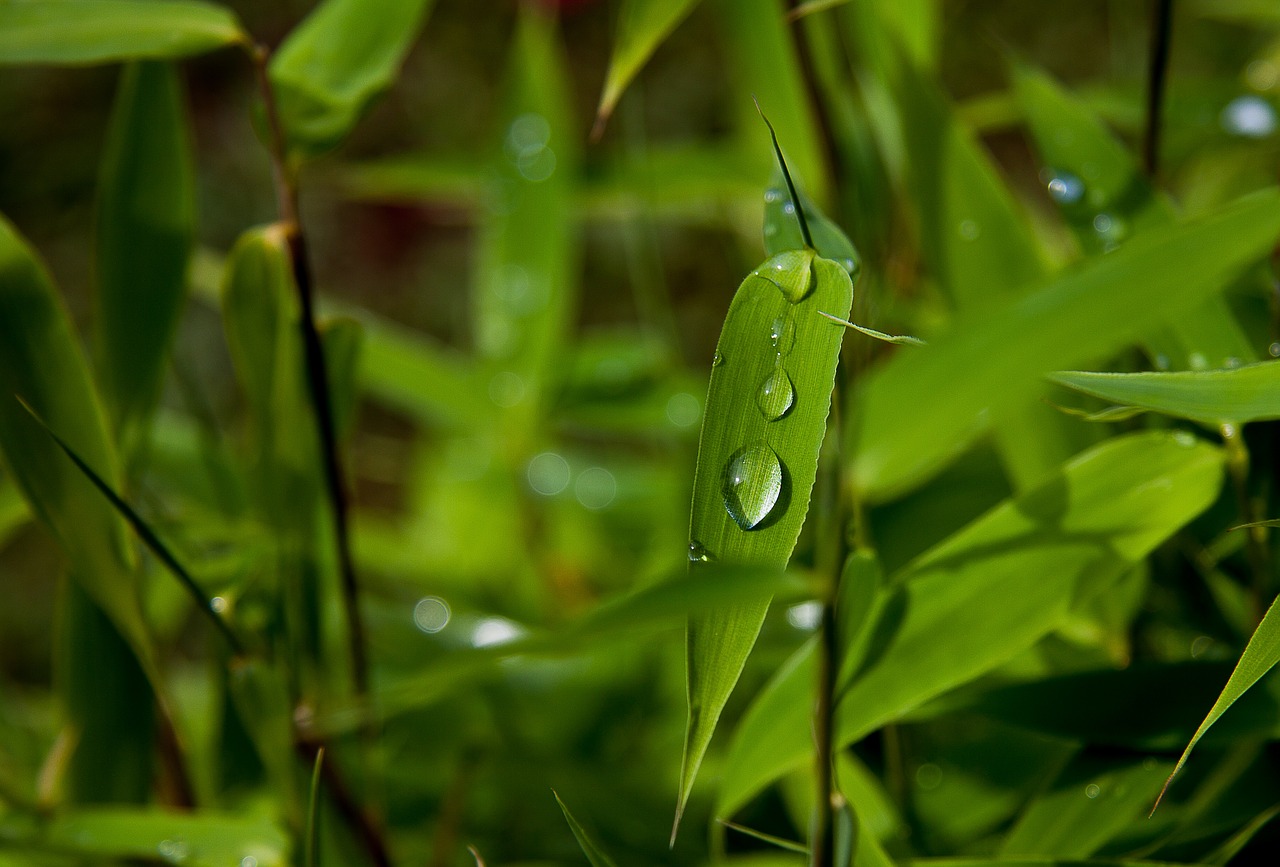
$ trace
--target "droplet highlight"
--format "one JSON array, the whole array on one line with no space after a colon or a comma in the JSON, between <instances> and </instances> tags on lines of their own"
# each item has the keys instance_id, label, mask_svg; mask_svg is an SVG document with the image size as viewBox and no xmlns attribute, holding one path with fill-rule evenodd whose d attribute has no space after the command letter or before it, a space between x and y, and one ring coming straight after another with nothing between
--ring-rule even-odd
<instances>
[{"instance_id":1,"label":"droplet highlight","mask_svg":"<svg viewBox=\"0 0 1280 867\"><path fill-rule=\"evenodd\" d=\"M1068 172L1054 172L1047 182L1047 190L1051 198L1059 205L1072 205L1078 203L1085 195L1085 183L1077 176Z\"/></svg>"},{"instance_id":2,"label":"droplet highlight","mask_svg":"<svg viewBox=\"0 0 1280 867\"><path fill-rule=\"evenodd\" d=\"M770 342L778 356L786 356L794 346L796 330L794 321L789 315L782 315L774 318L770 332Z\"/></svg>"},{"instance_id":3,"label":"droplet highlight","mask_svg":"<svg viewBox=\"0 0 1280 867\"><path fill-rule=\"evenodd\" d=\"M753 271L753 275L767 280L776 286L790 304L798 303L808 296L813 287L812 276L812 266L814 255L813 250L792 250L777 254Z\"/></svg>"},{"instance_id":4,"label":"droplet highlight","mask_svg":"<svg viewBox=\"0 0 1280 867\"><path fill-rule=\"evenodd\" d=\"M781 464L775 452L764 443L742 447L731 456L725 466L722 489L726 510L742 530L749 530L759 527L777 506L782 490L783 473Z\"/></svg>"},{"instance_id":5,"label":"droplet highlight","mask_svg":"<svg viewBox=\"0 0 1280 867\"><path fill-rule=\"evenodd\" d=\"M708 563L714 561L714 557L702 543L697 540L690 540L687 551L688 559L691 563Z\"/></svg>"},{"instance_id":6,"label":"droplet highlight","mask_svg":"<svg viewBox=\"0 0 1280 867\"><path fill-rule=\"evenodd\" d=\"M756 397L757 405L764 417L770 421L778 420L787 414L795 403L794 386L785 370L779 367L773 371L759 387Z\"/></svg>"}]
</instances>

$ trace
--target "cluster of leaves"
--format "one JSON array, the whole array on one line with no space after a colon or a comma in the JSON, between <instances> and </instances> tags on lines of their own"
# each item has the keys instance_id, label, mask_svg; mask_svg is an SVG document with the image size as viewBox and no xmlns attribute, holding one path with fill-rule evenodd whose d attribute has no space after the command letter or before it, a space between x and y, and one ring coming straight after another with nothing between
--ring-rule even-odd
<instances>
[{"instance_id":1,"label":"cluster of leaves","mask_svg":"<svg viewBox=\"0 0 1280 867\"><path fill-rule=\"evenodd\" d=\"M410 55L432 0L323 0L268 52L226 7L193 0L0 0L0 65L122 65L96 186L90 357L40 255L9 220L0 217L0 522L6 605L25 583L58 587L48 612L53 683L0 682L0 866L161 861L193 865L562 863L795 865L1248 863L1274 847L1280 630L1272 537L1280 379L1270 255L1280 236L1271 91L1280 79L1280 19L1263 4L1199 5L1175 23L1244 31L1258 47L1237 71L1255 91L1225 105L1226 136L1202 129L1203 101L1169 99L1163 178L1133 155L1135 90L1071 91L1007 48L998 96L956 107L942 89L942 5L936 0L814 0L787 11L779 0L623 0L590 147L552 4L519 4L507 52L499 135L456 156L424 151L353 162L341 148ZM474 229L469 335L451 344L314 290L298 189L316 178L345 203L413 202L459 209ZM276 188L280 218L214 251L197 228L198 161L178 60L239 50ZM715 34L734 79L733 134L688 145L647 144L642 114L623 115L640 70L685 26ZM739 291L718 291L716 353L685 360L688 293L669 296L661 263L668 227L722 231L738 244ZM584 259L619 236L636 323L584 328ZM232 412L205 399L215 375L178 364L174 337L193 314L209 319L236 398ZM1021 130L1042 168L1031 188L990 157L980 134ZM747 94L754 94L779 131L772 148ZM370 419L391 419L411 433L391 438ZM393 508L368 495L374 482L395 491ZM57 568L29 551L60 550ZM688 825L711 827L708 849Z\"/></svg>"}]
</instances>

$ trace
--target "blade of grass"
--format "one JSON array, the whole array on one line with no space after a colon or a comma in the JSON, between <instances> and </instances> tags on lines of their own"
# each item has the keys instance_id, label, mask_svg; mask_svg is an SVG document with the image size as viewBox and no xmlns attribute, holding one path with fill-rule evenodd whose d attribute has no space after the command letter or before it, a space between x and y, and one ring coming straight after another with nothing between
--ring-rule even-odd
<instances>
[{"instance_id":1,"label":"blade of grass","mask_svg":"<svg viewBox=\"0 0 1280 867\"><path fill-rule=\"evenodd\" d=\"M599 139L622 94L658 46L693 9L700 0L624 0L619 11L617 31L592 134L593 139Z\"/></svg>"},{"instance_id":2,"label":"blade of grass","mask_svg":"<svg viewBox=\"0 0 1280 867\"><path fill-rule=\"evenodd\" d=\"M558 804L574 836L587 859L593 867L617 867L612 859L607 855L594 843L581 825L574 817L565 803L556 792L552 790Z\"/></svg>"},{"instance_id":3,"label":"blade of grass","mask_svg":"<svg viewBox=\"0 0 1280 867\"><path fill-rule=\"evenodd\" d=\"M305 828L304 867L318 867L320 862L319 855L319 835L318 798L321 785L321 773L325 755L325 747L320 747L316 752L312 773L309 794Z\"/></svg>"}]
</instances>

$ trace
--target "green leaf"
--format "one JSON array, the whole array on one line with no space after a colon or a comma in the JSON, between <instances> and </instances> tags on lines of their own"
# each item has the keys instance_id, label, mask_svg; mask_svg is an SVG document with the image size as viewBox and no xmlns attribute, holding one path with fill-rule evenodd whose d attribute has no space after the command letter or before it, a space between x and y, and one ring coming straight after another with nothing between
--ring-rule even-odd
<instances>
[{"instance_id":1,"label":"green leaf","mask_svg":"<svg viewBox=\"0 0 1280 867\"><path fill-rule=\"evenodd\" d=\"M320 334L330 387L334 428L340 440L349 438L353 428L360 395L358 374L364 337L363 325L357 320L346 316L326 319L320 326Z\"/></svg>"},{"instance_id":2,"label":"green leaf","mask_svg":"<svg viewBox=\"0 0 1280 867\"><path fill-rule=\"evenodd\" d=\"M1275 599L1251 637L1222 691L1206 716L1192 736L1160 793L1160 799L1164 795L1173 779L1182 768L1194 748L1218 719L1280 661L1280 615Z\"/></svg>"},{"instance_id":3,"label":"green leaf","mask_svg":"<svg viewBox=\"0 0 1280 867\"><path fill-rule=\"evenodd\" d=\"M822 313L847 317L852 301L852 282L843 267L806 250L781 253L760 266L742 283L731 304L716 350L701 435L692 506L690 556L695 570L702 559L782 570L791 556L806 515L817 468L844 329L827 320ZM689 715L677 813L678 821L720 715L754 643L768 606L762 602L727 609L690 622L687 647Z\"/></svg>"},{"instance_id":4,"label":"green leaf","mask_svg":"<svg viewBox=\"0 0 1280 867\"><path fill-rule=\"evenodd\" d=\"M765 251L770 256L790 250L800 249L805 246L790 193L780 173L766 191L764 197L765 206L763 229ZM801 191L796 190L813 242L813 247L819 256L839 262L855 281L861 268L861 257L847 235L833 222Z\"/></svg>"},{"instance_id":5,"label":"green leaf","mask_svg":"<svg viewBox=\"0 0 1280 867\"><path fill-rule=\"evenodd\" d=\"M7 221L0 217L0 461L37 516L51 531L70 561L75 579L108 615L146 666L151 657L134 574L135 562L122 523L109 504L16 398L20 397L52 427L64 432L68 443L113 486L120 487L120 469L100 403L89 376L87 365L64 309L46 273L31 250Z\"/></svg>"},{"instance_id":6,"label":"green leaf","mask_svg":"<svg viewBox=\"0 0 1280 867\"><path fill-rule=\"evenodd\" d=\"M38 836L25 843L31 850L94 858L159 860L198 867L221 867L252 859L261 867L282 867L287 863L288 839L276 825L263 819L220 815L207 811L196 813L167 812L155 809L98 808L78 810L55 817L43 825Z\"/></svg>"},{"instance_id":7,"label":"green leaf","mask_svg":"<svg viewBox=\"0 0 1280 867\"><path fill-rule=\"evenodd\" d=\"M132 451L159 397L167 353L186 295L186 275L195 233L195 178L180 79L172 66L158 61L128 65L121 78L101 171L96 218L98 281L96 320L100 383L124 452Z\"/></svg>"},{"instance_id":8,"label":"green leaf","mask_svg":"<svg viewBox=\"0 0 1280 867\"><path fill-rule=\"evenodd\" d=\"M1150 410L1215 426L1228 423L1238 424L1280 418L1280 362L1263 362L1231 369L1195 371L1119 373L1067 371L1051 375L1053 381L1081 392L1122 405Z\"/></svg>"},{"instance_id":9,"label":"green leaf","mask_svg":"<svg viewBox=\"0 0 1280 867\"><path fill-rule=\"evenodd\" d=\"M615 867L614 861L601 851L574 817L567 806L557 793L552 791L571 830L592 867Z\"/></svg>"},{"instance_id":10,"label":"green leaf","mask_svg":"<svg viewBox=\"0 0 1280 867\"><path fill-rule=\"evenodd\" d=\"M658 46L690 12L700 0L624 0L619 13L618 27L604 86L597 110L596 135L602 130L624 91Z\"/></svg>"},{"instance_id":11,"label":"green leaf","mask_svg":"<svg viewBox=\"0 0 1280 867\"><path fill-rule=\"evenodd\" d=\"M1264 256L1280 231L1280 196L1272 189L1247 198L1209 218L1136 238L1116 251L1056 279L1024 299L999 310L959 318L947 333L914 352L898 354L868 381L857 402L853 472L860 492L872 500L882 499L921 482L951 459L990 419L994 423L1035 397L1043 375L1081 360L1113 353L1173 310L1202 301L1251 262Z\"/></svg>"},{"instance_id":12,"label":"green leaf","mask_svg":"<svg viewBox=\"0 0 1280 867\"><path fill-rule=\"evenodd\" d=\"M0 65L33 64L81 65L136 59L173 59L206 52L231 44L250 42L232 11L219 5L191 0L6 0L0 4Z\"/></svg>"},{"instance_id":13,"label":"green leaf","mask_svg":"<svg viewBox=\"0 0 1280 867\"><path fill-rule=\"evenodd\" d=\"M1091 110L1060 88L1048 75L1022 64L1014 64L1012 73L1016 96L1046 169L1049 195L1057 202L1066 221L1082 249L1091 255L1111 250L1131 235L1173 225L1176 215L1173 205L1153 190L1141 172L1135 158ZM1175 369L1184 369L1206 361L1215 366L1232 358L1251 362L1257 356L1222 296L1214 294L1191 310L1174 318L1167 329L1154 330L1145 341L1154 354Z\"/></svg>"},{"instance_id":14,"label":"green leaf","mask_svg":"<svg viewBox=\"0 0 1280 867\"><path fill-rule=\"evenodd\" d=\"M434 0L324 0L285 39L270 62L270 76L290 149L309 155L333 148L350 132L374 98L392 85L399 69L431 7Z\"/></svg>"},{"instance_id":15,"label":"green leaf","mask_svg":"<svg viewBox=\"0 0 1280 867\"><path fill-rule=\"evenodd\" d=\"M930 698L977 677L1014 657L1066 620L1075 602L1107 586L1215 499L1221 483L1223 457L1217 449L1188 437L1159 433L1115 438L1068 462L1058 474L1035 489L1002 504L911 563L893 578L890 591L881 595L866 647L854 646L856 675L843 685L837 713L839 744L846 744L903 715ZM805 695L814 671L808 652L798 654L761 695L738 728L726 767L717 809L723 816L737 809L762 786L805 759L811 751Z\"/></svg>"},{"instance_id":16,"label":"green leaf","mask_svg":"<svg viewBox=\"0 0 1280 867\"><path fill-rule=\"evenodd\" d=\"M835 322L843 326L857 331L880 341L897 345L905 345L922 346L927 345L926 341L907 335L892 335L834 317L829 317Z\"/></svg>"}]
</instances>

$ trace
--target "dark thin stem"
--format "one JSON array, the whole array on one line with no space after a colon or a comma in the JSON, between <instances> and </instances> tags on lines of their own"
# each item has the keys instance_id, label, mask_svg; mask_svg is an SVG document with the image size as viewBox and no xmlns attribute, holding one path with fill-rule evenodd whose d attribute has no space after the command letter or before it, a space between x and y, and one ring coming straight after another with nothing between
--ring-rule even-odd
<instances>
[{"instance_id":1,"label":"dark thin stem","mask_svg":"<svg viewBox=\"0 0 1280 867\"><path fill-rule=\"evenodd\" d=\"M1166 86L1172 22L1172 0L1156 0L1152 23L1147 88L1146 121L1143 144L1143 157L1144 169L1148 177L1155 180L1159 167L1159 149L1161 134L1164 95Z\"/></svg>"},{"instance_id":2,"label":"dark thin stem","mask_svg":"<svg viewBox=\"0 0 1280 867\"><path fill-rule=\"evenodd\" d=\"M1228 471L1232 481L1242 524L1256 524L1245 528L1245 553L1251 574L1251 591L1250 598L1251 618L1255 626L1261 619L1267 592L1268 579L1270 568L1266 541L1267 527L1255 526L1263 517L1248 490L1249 454L1241 432L1236 425L1225 424L1220 428L1226 450Z\"/></svg>"},{"instance_id":3,"label":"dark thin stem","mask_svg":"<svg viewBox=\"0 0 1280 867\"><path fill-rule=\"evenodd\" d=\"M775 130L756 100L756 107L768 129L770 133L773 145L797 220L803 241L808 248L813 248L813 243L805 213L788 167L782 156L780 145Z\"/></svg>"},{"instance_id":4,"label":"dark thin stem","mask_svg":"<svg viewBox=\"0 0 1280 867\"><path fill-rule=\"evenodd\" d=\"M320 442L327 495L332 511L354 687L357 698L362 700L368 697L367 645L359 610L359 593L350 541L349 499L345 484L333 414L328 375L315 316L313 283L305 239L298 216L297 187L289 171L283 129L267 71L269 54L263 46L256 46L252 54L259 88L264 102L270 136L270 149L281 219L285 226L292 268L300 306L299 326L302 339L308 389Z\"/></svg>"},{"instance_id":5,"label":"dark thin stem","mask_svg":"<svg viewBox=\"0 0 1280 867\"><path fill-rule=\"evenodd\" d=\"M236 635L213 607L203 591L194 579L138 513L65 441L42 418L21 396L15 395L16 399L82 473L103 495L126 521L146 546L179 582L196 603L196 607L209 619L223 636L235 655L243 655L244 648Z\"/></svg>"}]
</instances>

